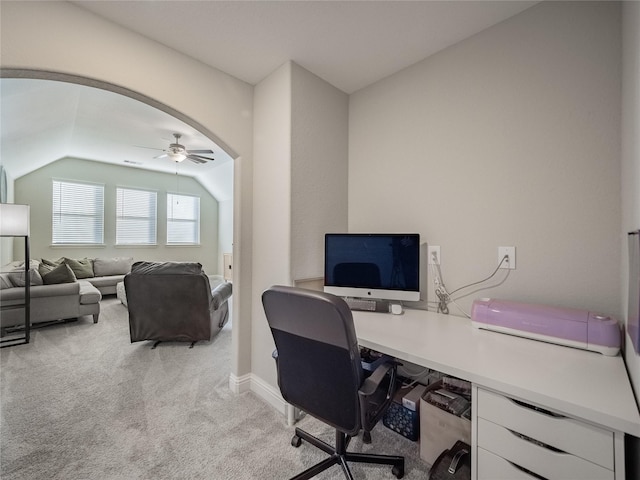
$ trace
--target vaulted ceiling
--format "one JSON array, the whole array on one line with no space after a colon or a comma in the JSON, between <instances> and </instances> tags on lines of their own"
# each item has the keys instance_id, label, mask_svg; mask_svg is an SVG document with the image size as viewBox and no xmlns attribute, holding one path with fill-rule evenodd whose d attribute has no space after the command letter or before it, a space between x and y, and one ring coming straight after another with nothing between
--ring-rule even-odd
<instances>
[{"instance_id":1,"label":"vaulted ceiling","mask_svg":"<svg viewBox=\"0 0 640 480\"><path fill-rule=\"evenodd\" d=\"M141 102L122 95L97 88L50 80L2 78L0 82L1 99L0 114L0 148L2 163L13 178L17 178L60 158L71 157L196 177L218 200L224 201L232 197L233 166L231 157L215 143L190 126L166 113ZM197 165L187 160L177 164L167 158L158 158L175 140L173 133L181 133L180 144L191 150L212 150L214 161Z\"/></svg>"},{"instance_id":2,"label":"vaulted ceiling","mask_svg":"<svg viewBox=\"0 0 640 480\"><path fill-rule=\"evenodd\" d=\"M164 1L82 1L72 3L251 84L256 84L288 60L292 60L347 93L351 93L398 71L534 5L537 1ZM47 163L69 156L175 173L176 164L166 159L153 159L173 141L173 132L182 133L181 143L189 149L212 149L216 160L205 165L194 165L187 161L178 164L179 173L196 177L217 198L224 200L232 197L232 159L211 140L176 118L135 100L94 88L43 80L5 79L0 80L1 159L12 176L17 178Z\"/></svg>"}]
</instances>

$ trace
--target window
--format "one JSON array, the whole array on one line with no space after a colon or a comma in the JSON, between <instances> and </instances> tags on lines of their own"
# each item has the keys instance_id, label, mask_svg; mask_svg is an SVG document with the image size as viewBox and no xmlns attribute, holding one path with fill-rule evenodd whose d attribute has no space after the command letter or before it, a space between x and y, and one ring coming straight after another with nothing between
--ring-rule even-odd
<instances>
[{"instance_id":1,"label":"window","mask_svg":"<svg viewBox=\"0 0 640 480\"><path fill-rule=\"evenodd\" d=\"M79 183L53 180L52 217L52 244L104 244L104 186L99 184Z\"/></svg>"},{"instance_id":2,"label":"window","mask_svg":"<svg viewBox=\"0 0 640 480\"><path fill-rule=\"evenodd\" d=\"M155 245L157 238L157 193L152 191L122 188L118 187L116 191L116 245Z\"/></svg>"},{"instance_id":3,"label":"window","mask_svg":"<svg viewBox=\"0 0 640 480\"><path fill-rule=\"evenodd\" d=\"M167 193L167 244L199 244L200 222L200 201L199 197Z\"/></svg>"}]
</instances>

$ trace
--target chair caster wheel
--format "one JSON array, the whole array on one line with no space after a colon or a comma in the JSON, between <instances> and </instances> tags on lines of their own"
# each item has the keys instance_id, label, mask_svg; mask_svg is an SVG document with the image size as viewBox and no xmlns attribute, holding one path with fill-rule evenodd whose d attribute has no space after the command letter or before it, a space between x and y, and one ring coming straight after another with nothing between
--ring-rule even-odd
<instances>
[{"instance_id":1,"label":"chair caster wheel","mask_svg":"<svg viewBox=\"0 0 640 480\"><path fill-rule=\"evenodd\" d=\"M291 445L296 448L300 447L302 440L298 435L294 435L291 440Z\"/></svg>"},{"instance_id":2,"label":"chair caster wheel","mask_svg":"<svg viewBox=\"0 0 640 480\"><path fill-rule=\"evenodd\" d=\"M363 434L363 443L368 444L370 444L372 440L371 439L371 433L368 431L364 431Z\"/></svg>"},{"instance_id":3,"label":"chair caster wheel","mask_svg":"<svg viewBox=\"0 0 640 480\"><path fill-rule=\"evenodd\" d=\"M392 474L398 479L399 479L403 478L404 474L404 466L399 466L397 465L392 468Z\"/></svg>"}]
</instances>

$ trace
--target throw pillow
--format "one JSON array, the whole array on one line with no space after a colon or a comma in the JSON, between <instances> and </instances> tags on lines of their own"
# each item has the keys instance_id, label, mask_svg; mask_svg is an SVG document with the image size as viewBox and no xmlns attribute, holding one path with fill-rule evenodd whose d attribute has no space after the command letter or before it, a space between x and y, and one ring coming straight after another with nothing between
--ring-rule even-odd
<instances>
[{"instance_id":1,"label":"throw pillow","mask_svg":"<svg viewBox=\"0 0 640 480\"><path fill-rule=\"evenodd\" d=\"M63 263L67 264L73 271L77 279L90 278L94 277L94 272L93 268L92 261L87 258L77 260L64 257L63 259Z\"/></svg>"},{"instance_id":2,"label":"throw pillow","mask_svg":"<svg viewBox=\"0 0 640 480\"><path fill-rule=\"evenodd\" d=\"M19 270L24 268L24 261L13 261L8 264L1 267L3 272L11 272ZM38 269L40 262L36 259L31 259L29 267L33 269L33 268Z\"/></svg>"},{"instance_id":3,"label":"throw pillow","mask_svg":"<svg viewBox=\"0 0 640 480\"><path fill-rule=\"evenodd\" d=\"M42 278L45 284L50 284L71 283L75 282L76 278L74 273L72 269L67 264L63 263L53 268L45 274L42 274L42 268L41 270Z\"/></svg>"},{"instance_id":4,"label":"throw pillow","mask_svg":"<svg viewBox=\"0 0 640 480\"><path fill-rule=\"evenodd\" d=\"M51 272L56 266L57 265L53 265L43 262L41 262L38 269L40 274L43 279L46 274L47 274Z\"/></svg>"},{"instance_id":5,"label":"throw pillow","mask_svg":"<svg viewBox=\"0 0 640 480\"><path fill-rule=\"evenodd\" d=\"M133 257L114 257L112 258L95 258L93 262L94 275L97 277L101 276L120 275L126 274L130 272L133 261Z\"/></svg>"},{"instance_id":6,"label":"throw pillow","mask_svg":"<svg viewBox=\"0 0 640 480\"><path fill-rule=\"evenodd\" d=\"M42 258L40 263L48 266L52 266L54 267L60 265L62 262L63 264L64 257L59 258L61 259L55 260L49 260Z\"/></svg>"},{"instance_id":7,"label":"throw pillow","mask_svg":"<svg viewBox=\"0 0 640 480\"><path fill-rule=\"evenodd\" d=\"M9 274L10 273L4 273L0 274L0 289L5 289L14 287L10 279Z\"/></svg>"},{"instance_id":8,"label":"throw pillow","mask_svg":"<svg viewBox=\"0 0 640 480\"><path fill-rule=\"evenodd\" d=\"M26 284L26 280L24 268L20 268L8 273L8 276L12 285L16 287L24 287ZM43 280L37 269L33 268L29 268L29 281L31 286L43 285Z\"/></svg>"}]
</instances>

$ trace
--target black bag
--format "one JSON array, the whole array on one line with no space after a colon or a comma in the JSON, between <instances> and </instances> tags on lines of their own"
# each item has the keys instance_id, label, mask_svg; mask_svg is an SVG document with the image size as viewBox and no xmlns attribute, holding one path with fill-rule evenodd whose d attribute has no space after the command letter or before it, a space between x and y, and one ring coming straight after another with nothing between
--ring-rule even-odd
<instances>
[{"instance_id":1,"label":"black bag","mask_svg":"<svg viewBox=\"0 0 640 480\"><path fill-rule=\"evenodd\" d=\"M452 448L444 451L438 456L431 469L429 475L429 480L470 480L471 476L471 449L469 445L462 441L457 441Z\"/></svg>"}]
</instances>

